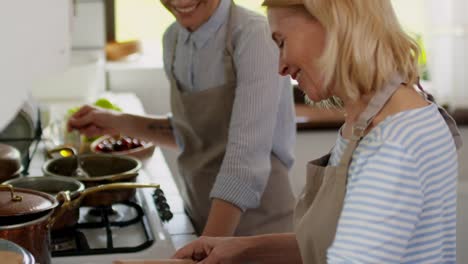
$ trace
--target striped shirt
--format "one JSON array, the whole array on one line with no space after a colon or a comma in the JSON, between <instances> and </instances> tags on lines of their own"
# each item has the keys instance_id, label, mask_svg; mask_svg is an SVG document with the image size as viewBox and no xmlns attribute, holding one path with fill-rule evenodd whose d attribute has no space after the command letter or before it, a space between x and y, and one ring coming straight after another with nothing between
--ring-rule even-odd
<instances>
[{"instance_id":1,"label":"striped shirt","mask_svg":"<svg viewBox=\"0 0 468 264\"><path fill-rule=\"evenodd\" d=\"M237 19L232 31L233 57L237 80L225 156L210 196L230 202L243 210L258 207L270 175L271 163L270 156L274 153L289 169L293 163L293 150L295 142L295 124L292 89L290 79L282 77L278 74L278 50L271 38L271 33L265 17L238 6ZM221 0L217 9L206 23L194 32L189 32L176 22L169 27L163 38L164 54L164 66L167 75L171 74L171 44L178 37L174 67L174 73L181 89L187 92L197 92L215 87L219 87L226 82L223 61L226 42L226 32L231 0ZM178 131L174 131L178 145L183 151L184 145Z\"/></svg>"},{"instance_id":2,"label":"striped shirt","mask_svg":"<svg viewBox=\"0 0 468 264\"><path fill-rule=\"evenodd\" d=\"M353 156L348 175L348 182L343 211L340 218L334 242L328 251L328 263L456 263L456 192L458 170L457 155L453 138L436 105L432 104L422 108L401 112L387 118L376 126L360 143ZM348 142L339 135L329 165L337 165Z\"/></svg>"}]
</instances>

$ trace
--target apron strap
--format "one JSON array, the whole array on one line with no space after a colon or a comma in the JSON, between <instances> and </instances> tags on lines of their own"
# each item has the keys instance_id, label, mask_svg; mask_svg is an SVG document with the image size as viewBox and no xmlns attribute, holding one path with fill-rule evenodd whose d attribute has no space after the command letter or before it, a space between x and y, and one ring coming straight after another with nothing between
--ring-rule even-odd
<instances>
[{"instance_id":1,"label":"apron strap","mask_svg":"<svg viewBox=\"0 0 468 264\"><path fill-rule=\"evenodd\" d=\"M374 118L400 86L403 82L402 76L398 75L394 75L383 87L382 89L376 92L376 94L372 97L365 110L359 115L358 120L352 129L352 136L353 140L360 140L364 135L365 131Z\"/></svg>"},{"instance_id":2,"label":"apron strap","mask_svg":"<svg viewBox=\"0 0 468 264\"><path fill-rule=\"evenodd\" d=\"M463 144L461 135L459 130L454 119L453 118L447 111L447 110L440 106L436 103L434 97L429 92L425 91L420 83L419 79L418 78L417 85L418 89L421 91L425 99L429 102L436 104L440 113L443 117L452 135L457 150L460 150Z\"/></svg>"},{"instance_id":3,"label":"apron strap","mask_svg":"<svg viewBox=\"0 0 468 264\"><path fill-rule=\"evenodd\" d=\"M401 85L403 80L400 75L394 75L383 87L382 89L378 90L374 96L371 99L364 111L359 115L358 120L352 127L352 135L350 141L345 150L342 156L340 161L339 166L344 167L347 169L352 159L352 156L359 142L362 138L364 136L364 132L380 110L383 108L386 103L395 92Z\"/></svg>"},{"instance_id":4,"label":"apron strap","mask_svg":"<svg viewBox=\"0 0 468 264\"><path fill-rule=\"evenodd\" d=\"M373 96L368 105L358 118L358 120L352 128L352 134L350 142L346 148L340 161L340 166L348 168L351 161L353 153L363 136L365 131L374 118L381 109L403 82L403 80L400 75L395 75L386 85ZM446 110L438 105L438 110L443 117L452 135L457 151L461 148L463 144L461 135L454 119L450 116ZM417 82L417 86L421 91L426 100L437 105L432 95L425 91L418 80Z\"/></svg>"}]
</instances>

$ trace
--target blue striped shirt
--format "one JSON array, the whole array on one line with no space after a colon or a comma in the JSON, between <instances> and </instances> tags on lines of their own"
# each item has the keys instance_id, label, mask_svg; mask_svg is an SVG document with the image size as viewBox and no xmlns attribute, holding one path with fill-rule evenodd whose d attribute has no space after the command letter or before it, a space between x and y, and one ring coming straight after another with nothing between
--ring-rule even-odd
<instances>
[{"instance_id":1,"label":"blue striped shirt","mask_svg":"<svg viewBox=\"0 0 468 264\"><path fill-rule=\"evenodd\" d=\"M232 203L244 210L258 207L270 174L271 164L270 157L273 152L289 169L293 163L293 150L295 142L295 124L292 89L290 79L282 77L278 74L278 50L271 38L271 32L265 17L240 7L237 22L233 27L232 38L234 50L233 58L237 77L237 85L235 89L235 96L230 123L226 153L211 193L211 198L218 198ZM170 52L174 38L178 37L174 67L174 73L183 90L187 92L195 92L220 86L226 82L224 68L224 57L227 23L232 0L221 0L217 9L206 23L194 32L190 32L176 23L172 24L163 37L164 51L164 63L166 74L170 75L171 63ZM184 144L175 130L176 141L182 150Z\"/></svg>"},{"instance_id":2,"label":"blue striped shirt","mask_svg":"<svg viewBox=\"0 0 468 264\"><path fill-rule=\"evenodd\" d=\"M457 155L455 145L448 127L439 113L436 105L432 104L422 108L401 112L387 118L375 127L360 143L353 156L348 175L348 183L344 206L333 245L328 249L328 263L456 263L456 192L458 170ZM348 141L339 136L330 161L331 165L337 165Z\"/></svg>"}]
</instances>

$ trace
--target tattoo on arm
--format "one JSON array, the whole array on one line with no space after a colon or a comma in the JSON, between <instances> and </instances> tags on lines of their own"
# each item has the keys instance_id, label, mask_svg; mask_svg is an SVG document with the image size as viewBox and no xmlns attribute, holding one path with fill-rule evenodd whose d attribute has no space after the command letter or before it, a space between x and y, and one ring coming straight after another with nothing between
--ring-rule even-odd
<instances>
[{"instance_id":1,"label":"tattoo on arm","mask_svg":"<svg viewBox=\"0 0 468 264\"><path fill-rule=\"evenodd\" d=\"M171 125L170 124L168 125L161 124L157 122L151 122L147 127L148 129L153 131L156 130L171 131L172 129Z\"/></svg>"}]
</instances>

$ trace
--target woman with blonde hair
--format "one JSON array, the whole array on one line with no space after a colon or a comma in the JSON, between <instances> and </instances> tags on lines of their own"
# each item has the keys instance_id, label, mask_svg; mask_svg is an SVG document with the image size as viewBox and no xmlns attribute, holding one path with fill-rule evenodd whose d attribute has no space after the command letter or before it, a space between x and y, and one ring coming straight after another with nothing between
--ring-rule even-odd
<instances>
[{"instance_id":1,"label":"woman with blonde hair","mask_svg":"<svg viewBox=\"0 0 468 264\"><path fill-rule=\"evenodd\" d=\"M296 207L295 216L295 233L233 238L215 238L203 237L178 251L174 257L194 259L204 264L257 262L272 263L456 263L456 219L457 147L461 146L460 136L454 120L424 92L418 81L418 47L412 39L405 34L398 22L390 0L265 0L272 36L280 50L279 69L280 75L289 75L298 81L299 86L313 102L326 101L342 107L346 117L345 123L339 132L335 146L329 154L308 164L307 182Z\"/></svg>"}]
</instances>

